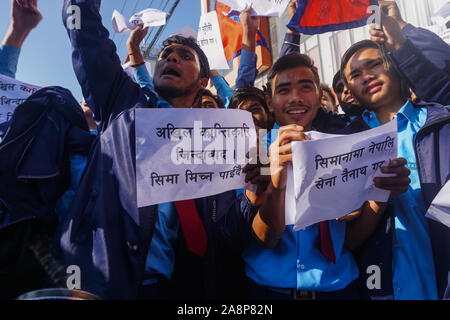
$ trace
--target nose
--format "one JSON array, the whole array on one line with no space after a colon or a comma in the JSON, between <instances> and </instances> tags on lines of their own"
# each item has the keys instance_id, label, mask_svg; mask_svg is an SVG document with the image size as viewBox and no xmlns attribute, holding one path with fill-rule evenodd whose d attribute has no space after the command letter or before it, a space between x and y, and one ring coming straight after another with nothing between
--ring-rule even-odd
<instances>
[{"instance_id":1,"label":"nose","mask_svg":"<svg viewBox=\"0 0 450 320\"><path fill-rule=\"evenodd\" d=\"M375 75L369 70L364 70L362 74L363 80L363 84L365 85L371 81L375 78Z\"/></svg>"},{"instance_id":2,"label":"nose","mask_svg":"<svg viewBox=\"0 0 450 320\"><path fill-rule=\"evenodd\" d=\"M170 62L178 63L180 60L180 58L177 52L175 50L171 52L167 57L167 61Z\"/></svg>"},{"instance_id":3,"label":"nose","mask_svg":"<svg viewBox=\"0 0 450 320\"><path fill-rule=\"evenodd\" d=\"M303 104L303 97L300 88L294 88L290 91L289 100L289 104Z\"/></svg>"}]
</instances>

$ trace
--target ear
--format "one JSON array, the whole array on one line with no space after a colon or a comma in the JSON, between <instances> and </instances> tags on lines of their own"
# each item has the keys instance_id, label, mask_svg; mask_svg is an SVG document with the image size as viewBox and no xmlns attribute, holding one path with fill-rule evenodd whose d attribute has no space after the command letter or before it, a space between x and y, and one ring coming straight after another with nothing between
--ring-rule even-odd
<instances>
[{"instance_id":1,"label":"ear","mask_svg":"<svg viewBox=\"0 0 450 320\"><path fill-rule=\"evenodd\" d=\"M200 78L199 81L199 87L200 89L204 89L208 86L209 78Z\"/></svg>"},{"instance_id":2,"label":"ear","mask_svg":"<svg viewBox=\"0 0 450 320\"><path fill-rule=\"evenodd\" d=\"M272 100L266 93L265 98L265 100L269 110L271 113L274 112L272 107L271 104L271 100Z\"/></svg>"}]
</instances>

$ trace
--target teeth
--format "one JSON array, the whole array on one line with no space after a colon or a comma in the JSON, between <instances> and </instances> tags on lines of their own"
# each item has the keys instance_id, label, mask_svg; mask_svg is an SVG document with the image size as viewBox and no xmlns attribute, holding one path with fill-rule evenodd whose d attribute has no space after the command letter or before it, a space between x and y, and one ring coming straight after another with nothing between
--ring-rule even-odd
<instances>
[{"instance_id":1,"label":"teeth","mask_svg":"<svg viewBox=\"0 0 450 320\"><path fill-rule=\"evenodd\" d=\"M295 111L289 111L288 114L302 114L306 113L306 110L299 110Z\"/></svg>"}]
</instances>

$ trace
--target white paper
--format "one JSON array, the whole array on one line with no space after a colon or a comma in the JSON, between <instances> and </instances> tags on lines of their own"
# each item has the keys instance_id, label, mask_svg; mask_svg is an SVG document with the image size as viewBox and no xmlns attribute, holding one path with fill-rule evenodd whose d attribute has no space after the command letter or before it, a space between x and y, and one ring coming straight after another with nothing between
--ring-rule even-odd
<instances>
[{"instance_id":1,"label":"white paper","mask_svg":"<svg viewBox=\"0 0 450 320\"><path fill-rule=\"evenodd\" d=\"M200 17L199 28L197 37L197 41L199 45L206 55L211 69L214 70L219 70L230 69L226 59L223 46L219 25L217 16L216 11L212 11L204 14Z\"/></svg>"},{"instance_id":2,"label":"white paper","mask_svg":"<svg viewBox=\"0 0 450 320\"><path fill-rule=\"evenodd\" d=\"M37 86L31 85L6 76L0 74L0 123L10 120L13 114L16 107L22 103L32 94L41 88Z\"/></svg>"},{"instance_id":3,"label":"white paper","mask_svg":"<svg viewBox=\"0 0 450 320\"><path fill-rule=\"evenodd\" d=\"M192 37L192 38L197 39L198 35L199 34L195 31L189 26L185 26L184 28L170 35L171 36L180 35L187 38Z\"/></svg>"},{"instance_id":4,"label":"white paper","mask_svg":"<svg viewBox=\"0 0 450 320\"><path fill-rule=\"evenodd\" d=\"M247 7L251 6L253 10L252 15L259 16L271 16L280 17L285 10L290 1L291 0L221 0L219 1L237 11L244 11Z\"/></svg>"},{"instance_id":5,"label":"white paper","mask_svg":"<svg viewBox=\"0 0 450 320\"><path fill-rule=\"evenodd\" d=\"M442 223L448 227L450 227L450 179L442 188L436 196L432 202L426 214L426 218L427 217Z\"/></svg>"},{"instance_id":6,"label":"white paper","mask_svg":"<svg viewBox=\"0 0 450 320\"><path fill-rule=\"evenodd\" d=\"M133 67L131 67L131 62L128 62L122 65L122 66L125 72L134 80L133 73ZM151 78L152 76L152 72L151 65L149 62L145 62L145 65L148 72L150 76Z\"/></svg>"},{"instance_id":7,"label":"white paper","mask_svg":"<svg viewBox=\"0 0 450 320\"><path fill-rule=\"evenodd\" d=\"M149 8L135 14L127 21L125 17L118 11L114 10L112 18L112 24L113 30L117 33L128 33L135 29L139 25L137 24L143 23L144 28L148 27L166 25L166 13L162 11L155 9Z\"/></svg>"},{"instance_id":8,"label":"white paper","mask_svg":"<svg viewBox=\"0 0 450 320\"><path fill-rule=\"evenodd\" d=\"M252 148L256 148L256 133L251 113L241 110L195 109L136 109L136 170L137 196L138 208L160 203L199 198L221 193L229 190L240 189L247 187L242 170L248 161L246 154Z\"/></svg>"},{"instance_id":9,"label":"white paper","mask_svg":"<svg viewBox=\"0 0 450 320\"><path fill-rule=\"evenodd\" d=\"M371 200L384 202L388 200L390 192L375 188L373 184L373 177L382 176L380 169L382 163L385 167L391 159L397 158L397 121L395 120L374 129L350 135L328 135L312 132L311 136L319 139L292 143L294 192L296 205L294 211L285 211L289 221L295 220L294 230L299 230L321 221L339 218L359 208L366 200Z\"/></svg>"}]
</instances>

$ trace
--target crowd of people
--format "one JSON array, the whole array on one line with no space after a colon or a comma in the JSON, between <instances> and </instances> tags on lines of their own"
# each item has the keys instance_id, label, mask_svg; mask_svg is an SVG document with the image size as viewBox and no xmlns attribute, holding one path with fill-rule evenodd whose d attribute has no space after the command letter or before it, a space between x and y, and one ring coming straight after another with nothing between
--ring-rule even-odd
<instances>
[{"instance_id":1,"label":"crowd of people","mask_svg":"<svg viewBox=\"0 0 450 320\"><path fill-rule=\"evenodd\" d=\"M167 38L163 43L152 76L148 72L139 46L149 30L141 25L132 31L126 44L133 73L131 77L124 71L116 47L102 21L100 10L101 0L64 0L63 21L67 21L71 5L79 6L82 18L80 28L66 28L73 53L73 67L84 96L82 105L64 88L52 86L37 91L15 110L13 117L0 125L0 298L11 299L32 290L67 286L67 267L76 265L81 272L79 288L103 299L189 300L196 299L246 299L269 300L307 299L331 300L388 299L448 299L450 295L450 229L444 224L424 216L435 197L450 178L450 89L450 47L435 34L404 22L395 1L379 1L382 27L370 29L370 39L354 43L345 53L331 89L324 84L312 59L300 51L300 35L288 29L279 56L268 72L266 85L261 89L253 86L257 75L256 37L260 18L251 15L250 8L241 12L242 48L236 86L233 90L218 72L209 68L208 59L195 40L178 35ZM137 204L135 111L140 108L215 108L244 110L251 113L256 129L265 129L270 175L261 175L262 163L248 164L243 170L247 181L258 186L255 190L234 190L204 198L166 203L139 208ZM292 142L310 140L305 133L312 130L332 134L351 134L378 127L394 119L398 121L398 156L380 170L388 176L374 178L374 186L391 192L388 202L367 201L355 212L342 212L342 218L320 222L297 232L285 220L285 203L288 169L292 162ZM12 0L12 22L0 48L0 74L14 78L21 47L27 36L42 20L37 0ZM379 266L381 285L369 286L368 266ZM297 1L290 1L287 10L291 17L297 8ZM209 81L214 85L216 94L207 89Z\"/></svg>"}]
</instances>

